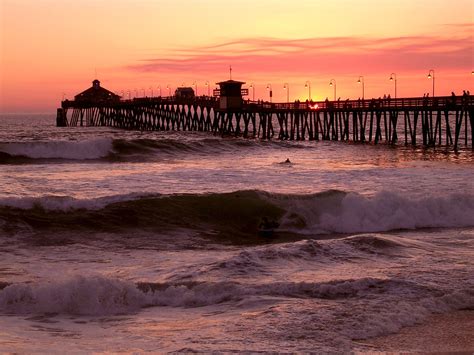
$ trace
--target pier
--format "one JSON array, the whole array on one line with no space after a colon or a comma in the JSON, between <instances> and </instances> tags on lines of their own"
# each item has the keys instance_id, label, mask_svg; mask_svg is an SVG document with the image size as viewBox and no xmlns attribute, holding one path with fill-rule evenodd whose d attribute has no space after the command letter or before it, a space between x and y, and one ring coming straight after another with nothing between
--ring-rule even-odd
<instances>
[{"instance_id":1,"label":"pier","mask_svg":"<svg viewBox=\"0 0 474 355\"><path fill-rule=\"evenodd\" d=\"M57 111L57 126L63 127L86 126L106 126L132 130L155 131L194 131L207 132L217 135L250 138L290 140L321 140L355 142L378 144L383 143L392 145L399 144L429 147L442 146L449 147L457 151L462 147L474 149L474 99L473 95L385 99L375 99L335 101L275 103L242 99L248 92L240 87L246 83L230 80L219 83L220 89L214 91L214 96L204 96L196 97L192 95L180 96L135 98L126 100L101 87L99 81L95 80L91 88L76 96L74 100L63 100Z\"/></svg>"}]
</instances>

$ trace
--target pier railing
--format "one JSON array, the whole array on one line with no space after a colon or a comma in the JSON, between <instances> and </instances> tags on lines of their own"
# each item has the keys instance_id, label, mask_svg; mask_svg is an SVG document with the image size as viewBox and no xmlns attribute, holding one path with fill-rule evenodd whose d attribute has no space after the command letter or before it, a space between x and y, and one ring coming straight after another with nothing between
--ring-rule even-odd
<instances>
[{"instance_id":1,"label":"pier railing","mask_svg":"<svg viewBox=\"0 0 474 355\"><path fill-rule=\"evenodd\" d=\"M326 110L335 109L339 110L366 109L391 109L402 110L414 108L449 109L465 105L470 106L474 105L474 95L466 95L462 96L417 97L411 98L380 98L351 100L323 101L299 101L284 103L273 103L261 100L256 101L242 100L242 109L262 108L276 111L285 110ZM178 98L171 96L169 97L147 97L128 99L117 101L101 101L87 102L66 100L62 102L62 108L90 107L100 105L106 107L121 105L127 106L132 105L165 104L176 104L199 105L219 109L219 102L218 98L206 96L201 96L193 98Z\"/></svg>"}]
</instances>

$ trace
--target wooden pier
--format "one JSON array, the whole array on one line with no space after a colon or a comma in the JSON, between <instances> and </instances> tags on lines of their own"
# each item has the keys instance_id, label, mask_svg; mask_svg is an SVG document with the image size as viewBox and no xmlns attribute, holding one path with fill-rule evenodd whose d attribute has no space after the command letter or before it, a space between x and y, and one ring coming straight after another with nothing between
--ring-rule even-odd
<instances>
[{"instance_id":1,"label":"wooden pier","mask_svg":"<svg viewBox=\"0 0 474 355\"><path fill-rule=\"evenodd\" d=\"M356 100L312 102L274 103L243 100L235 107L222 108L222 101L215 97L200 97L188 98L166 97L138 98L127 100L114 99L88 100L64 100L57 112L57 126L107 126L132 130L179 131L198 131L227 136L231 135L248 138L302 140L324 140L395 144L430 147L439 146L452 147L456 152L461 147L474 148L474 97L470 95L441 97Z\"/></svg>"}]
</instances>

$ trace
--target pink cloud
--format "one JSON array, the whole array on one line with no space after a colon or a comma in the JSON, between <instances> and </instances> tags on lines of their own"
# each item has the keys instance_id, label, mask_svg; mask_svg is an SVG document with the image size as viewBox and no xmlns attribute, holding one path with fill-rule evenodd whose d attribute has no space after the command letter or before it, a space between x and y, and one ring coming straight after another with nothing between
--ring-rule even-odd
<instances>
[{"instance_id":1,"label":"pink cloud","mask_svg":"<svg viewBox=\"0 0 474 355\"><path fill-rule=\"evenodd\" d=\"M247 74L276 74L307 75L317 73L328 73L328 75L360 73L384 73L392 71L423 71L433 68L442 68L446 70L471 70L474 47L472 39L472 24L457 25L463 29L460 36L451 38L447 37L419 36L384 38L347 37L292 39L260 38L248 38L202 47L173 50L168 57L145 59L126 68L131 71L144 72L177 73L181 74L198 71L204 74L213 73L231 64Z\"/></svg>"}]
</instances>

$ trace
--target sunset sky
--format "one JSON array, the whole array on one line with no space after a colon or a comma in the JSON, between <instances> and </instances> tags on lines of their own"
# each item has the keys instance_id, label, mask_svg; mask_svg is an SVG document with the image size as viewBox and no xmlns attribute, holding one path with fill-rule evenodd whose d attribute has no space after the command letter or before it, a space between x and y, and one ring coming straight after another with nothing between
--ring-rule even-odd
<instances>
[{"instance_id":1,"label":"sunset sky","mask_svg":"<svg viewBox=\"0 0 474 355\"><path fill-rule=\"evenodd\" d=\"M113 0L0 0L0 112L49 112L58 107L63 96L69 98L89 87L96 74L103 86L122 95L158 95L160 85L163 96L168 94L167 84L173 89L183 84L190 86L196 81L199 95L207 93L205 82L209 81L213 89L215 82L229 78L229 64L233 69L233 79L255 84L255 98L268 99L267 84L271 84L275 101L287 101L283 83L289 83L290 100L307 99L308 91L303 84L310 80L313 99L320 100L333 97L333 88L329 86L329 80L336 79L338 97L356 99L363 94L357 80L360 75L364 76L366 98L394 94L394 83L388 79L393 71L398 75L398 96L420 96L432 90L432 82L427 76L429 69L435 69L436 95L448 95L453 91L460 94L463 89L474 91L473 10L473 0L292 0Z\"/></svg>"}]
</instances>

